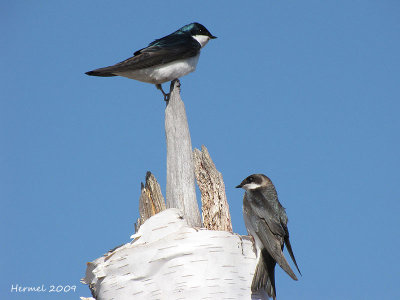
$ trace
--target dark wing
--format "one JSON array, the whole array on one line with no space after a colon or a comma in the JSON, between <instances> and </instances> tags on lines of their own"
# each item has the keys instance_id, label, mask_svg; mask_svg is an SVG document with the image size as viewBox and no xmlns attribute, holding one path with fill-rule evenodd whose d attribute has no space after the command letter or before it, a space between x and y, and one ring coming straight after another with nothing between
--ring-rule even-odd
<instances>
[{"instance_id":1,"label":"dark wing","mask_svg":"<svg viewBox=\"0 0 400 300\"><path fill-rule=\"evenodd\" d=\"M254 193L255 196L254 201L249 202L251 209L258 218L256 220L256 226L254 226L258 236L266 249L271 256L281 267L290 276L295 280L298 280L288 263L282 252L283 247L287 233L286 226L282 226L281 219L278 215L280 211L280 206L275 208L267 201L263 201L266 197L263 195Z\"/></svg>"},{"instance_id":2,"label":"dark wing","mask_svg":"<svg viewBox=\"0 0 400 300\"><path fill-rule=\"evenodd\" d=\"M289 238L289 234L288 229L285 223L283 223L284 231L285 229L286 233L284 240L285 243L288 251L297 269L300 274L301 275L302 275L297 264L290 242Z\"/></svg>"},{"instance_id":3,"label":"dark wing","mask_svg":"<svg viewBox=\"0 0 400 300\"><path fill-rule=\"evenodd\" d=\"M182 34L177 37L170 35L153 42L147 47L139 50L134 53L134 56L112 66L106 67L87 72L87 75L108 77L118 75L117 73L134 70L141 69L168 63L180 59L196 56L199 52L201 47L200 44L189 35Z\"/></svg>"},{"instance_id":4,"label":"dark wing","mask_svg":"<svg viewBox=\"0 0 400 300\"><path fill-rule=\"evenodd\" d=\"M279 235L274 234L265 219L259 218L257 223L255 227L256 233L265 248L271 256L280 266L292 279L297 280L296 276L292 270L282 252L283 246L283 242L284 237Z\"/></svg>"},{"instance_id":5,"label":"dark wing","mask_svg":"<svg viewBox=\"0 0 400 300\"><path fill-rule=\"evenodd\" d=\"M278 214L279 208L275 208L268 202L263 199L268 198L261 193L258 194L254 191L254 201L249 202L250 207L254 214L263 219L267 222L268 226L272 232L274 234L279 236L283 239L286 234L286 232L282 226L280 218Z\"/></svg>"}]
</instances>

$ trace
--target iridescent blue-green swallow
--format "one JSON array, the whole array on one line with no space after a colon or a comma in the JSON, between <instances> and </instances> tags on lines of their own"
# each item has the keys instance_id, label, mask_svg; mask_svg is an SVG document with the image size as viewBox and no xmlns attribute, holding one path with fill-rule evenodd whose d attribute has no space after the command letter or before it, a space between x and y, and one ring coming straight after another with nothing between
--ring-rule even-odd
<instances>
[{"instance_id":1,"label":"iridescent blue-green swallow","mask_svg":"<svg viewBox=\"0 0 400 300\"><path fill-rule=\"evenodd\" d=\"M114 65L86 72L87 75L104 77L121 76L140 81L155 84L157 88L162 91L165 100L168 100L169 95L163 91L161 84L170 81L174 80L186 75L191 72L195 71L198 61L200 53L200 49L206 45L210 39L216 39L204 26L198 23L191 23L183 27L171 34L150 43L147 47L134 52L134 56Z\"/></svg>"},{"instance_id":2,"label":"iridescent blue-green swallow","mask_svg":"<svg viewBox=\"0 0 400 300\"><path fill-rule=\"evenodd\" d=\"M289 239L289 232L287 226L288 219L284 207L280 204L275 187L269 178L262 174L252 174L245 179L236 187L245 189L245 193L243 201L243 212L245 224L248 232L254 239L257 252L258 261L251 288L253 292L263 289L267 292L268 296L276 300L275 277L275 266L277 262L281 267L292 279L297 280L296 276L292 270L282 252L285 245L299 273L301 274L294 256Z\"/></svg>"}]
</instances>

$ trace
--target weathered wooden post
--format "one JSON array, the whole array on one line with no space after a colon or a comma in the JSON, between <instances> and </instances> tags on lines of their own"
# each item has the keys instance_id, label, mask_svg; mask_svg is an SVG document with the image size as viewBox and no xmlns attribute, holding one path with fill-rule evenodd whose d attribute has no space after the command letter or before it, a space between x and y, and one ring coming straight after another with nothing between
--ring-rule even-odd
<instances>
[{"instance_id":1,"label":"weathered wooden post","mask_svg":"<svg viewBox=\"0 0 400 300\"><path fill-rule=\"evenodd\" d=\"M198 206L196 198L194 168L192 156L192 146L185 108L180 96L180 83L178 79L171 83L171 94L165 110L165 125L167 152L167 175L166 198L166 204L167 208L177 208L182 211L186 220L190 226L197 227L201 227L201 220Z\"/></svg>"}]
</instances>

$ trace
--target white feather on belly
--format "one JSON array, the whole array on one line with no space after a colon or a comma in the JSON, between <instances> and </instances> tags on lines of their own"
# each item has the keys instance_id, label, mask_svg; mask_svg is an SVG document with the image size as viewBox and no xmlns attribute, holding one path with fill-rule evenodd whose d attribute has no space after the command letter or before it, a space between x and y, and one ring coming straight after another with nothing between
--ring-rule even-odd
<instances>
[{"instance_id":1,"label":"white feather on belly","mask_svg":"<svg viewBox=\"0 0 400 300\"><path fill-rule=\"evenodd\" d=\"M117 75L144 82L155 84L159 84L179 78L186 75L191 72L195 71L198 61L200 53L198 55L190 58L178 60L165 64L143 69L114 73Z\"/></svg>"}]
</instances>

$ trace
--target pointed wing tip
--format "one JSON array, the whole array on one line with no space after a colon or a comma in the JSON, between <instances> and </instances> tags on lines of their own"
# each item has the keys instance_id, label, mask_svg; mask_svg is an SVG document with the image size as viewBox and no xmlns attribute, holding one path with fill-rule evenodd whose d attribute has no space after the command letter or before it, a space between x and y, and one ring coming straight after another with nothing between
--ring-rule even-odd
<instances>
[{"instance_id":1,"label":"pointed wing tip","mask_svg":"<svg viewBox=\"0 0 400 300\"><path fill-rule=\"evenodd\" d=\"M299 268L292 252L290 253L291 255L291 257L294 263L299 274L302 276L302 274Z\"/></svg>"},{"instance_id":2,"label":"pointed wing tip","mask_svg":"<svg viewBox=\"0 0 400 300\"><path fill-rule=\"evenodd\" d=\"M292 279L296 281L298 280L295 274L290 266L287 261L283 254L283 252L279 260L277 260L277 262L279 265Z\"/></svg>"},{"instance_id":3,"label":"pointed wing tip","mask_svg":"<svg viewBox=\"0 0 400 300\"><path fill-rule=\"evenodd\" d=\"M299 268L292 252L289 252L289 253L296 268L299 274L302 276L302 274Z\"/></svg>"},{"instance_id":4,"label":"pointed wing tip","mask_svg":"<svg viewBox=\"0 0 400 300\"><path fill-rule=\"evenodd\" d=\"M297 264L297 263L292 249L288 236L285 240L286 247L289 254L293 262L296 267L297 270L301 276L302 276L301 272Z\"/></svg>"},{"instance_id":5,"label":"pointed wing tip","mask_svg":"<svg viewBox=\"0 0 400 300\"><path fill-rule=\"evenodd\" d=\"M301 277L302 275L302 274L298 266L297 265L296 261L294 259L294 263L298 272L300 275ZM291 276L293 279L297 281L299 279L295 276L294 272L293 274L295 278L294 278Z\"/></svg>"},{"instance_id":6,"label":"pointed wing tip","mask_svg":"<svg viewBox=\"0 0 400 300\"><path fill-rule=\"evenodd\" d=\"M93 76L106 77L110 77L117 76L111 73L106 72L102 71L94 70L92 71L85 72L86 75Z\"/></svg>"},{"instance_id":7,"label":"pointed wing tip","mask_svg":"<svg viewBox=\"0 0 400 300\"><path fill-rule=\"evenodd\" d=\"M296 275L294 273L290 274L288 273L291 278L296 281L298 281L298 279Z\"/></svg>"}]
</instances>

